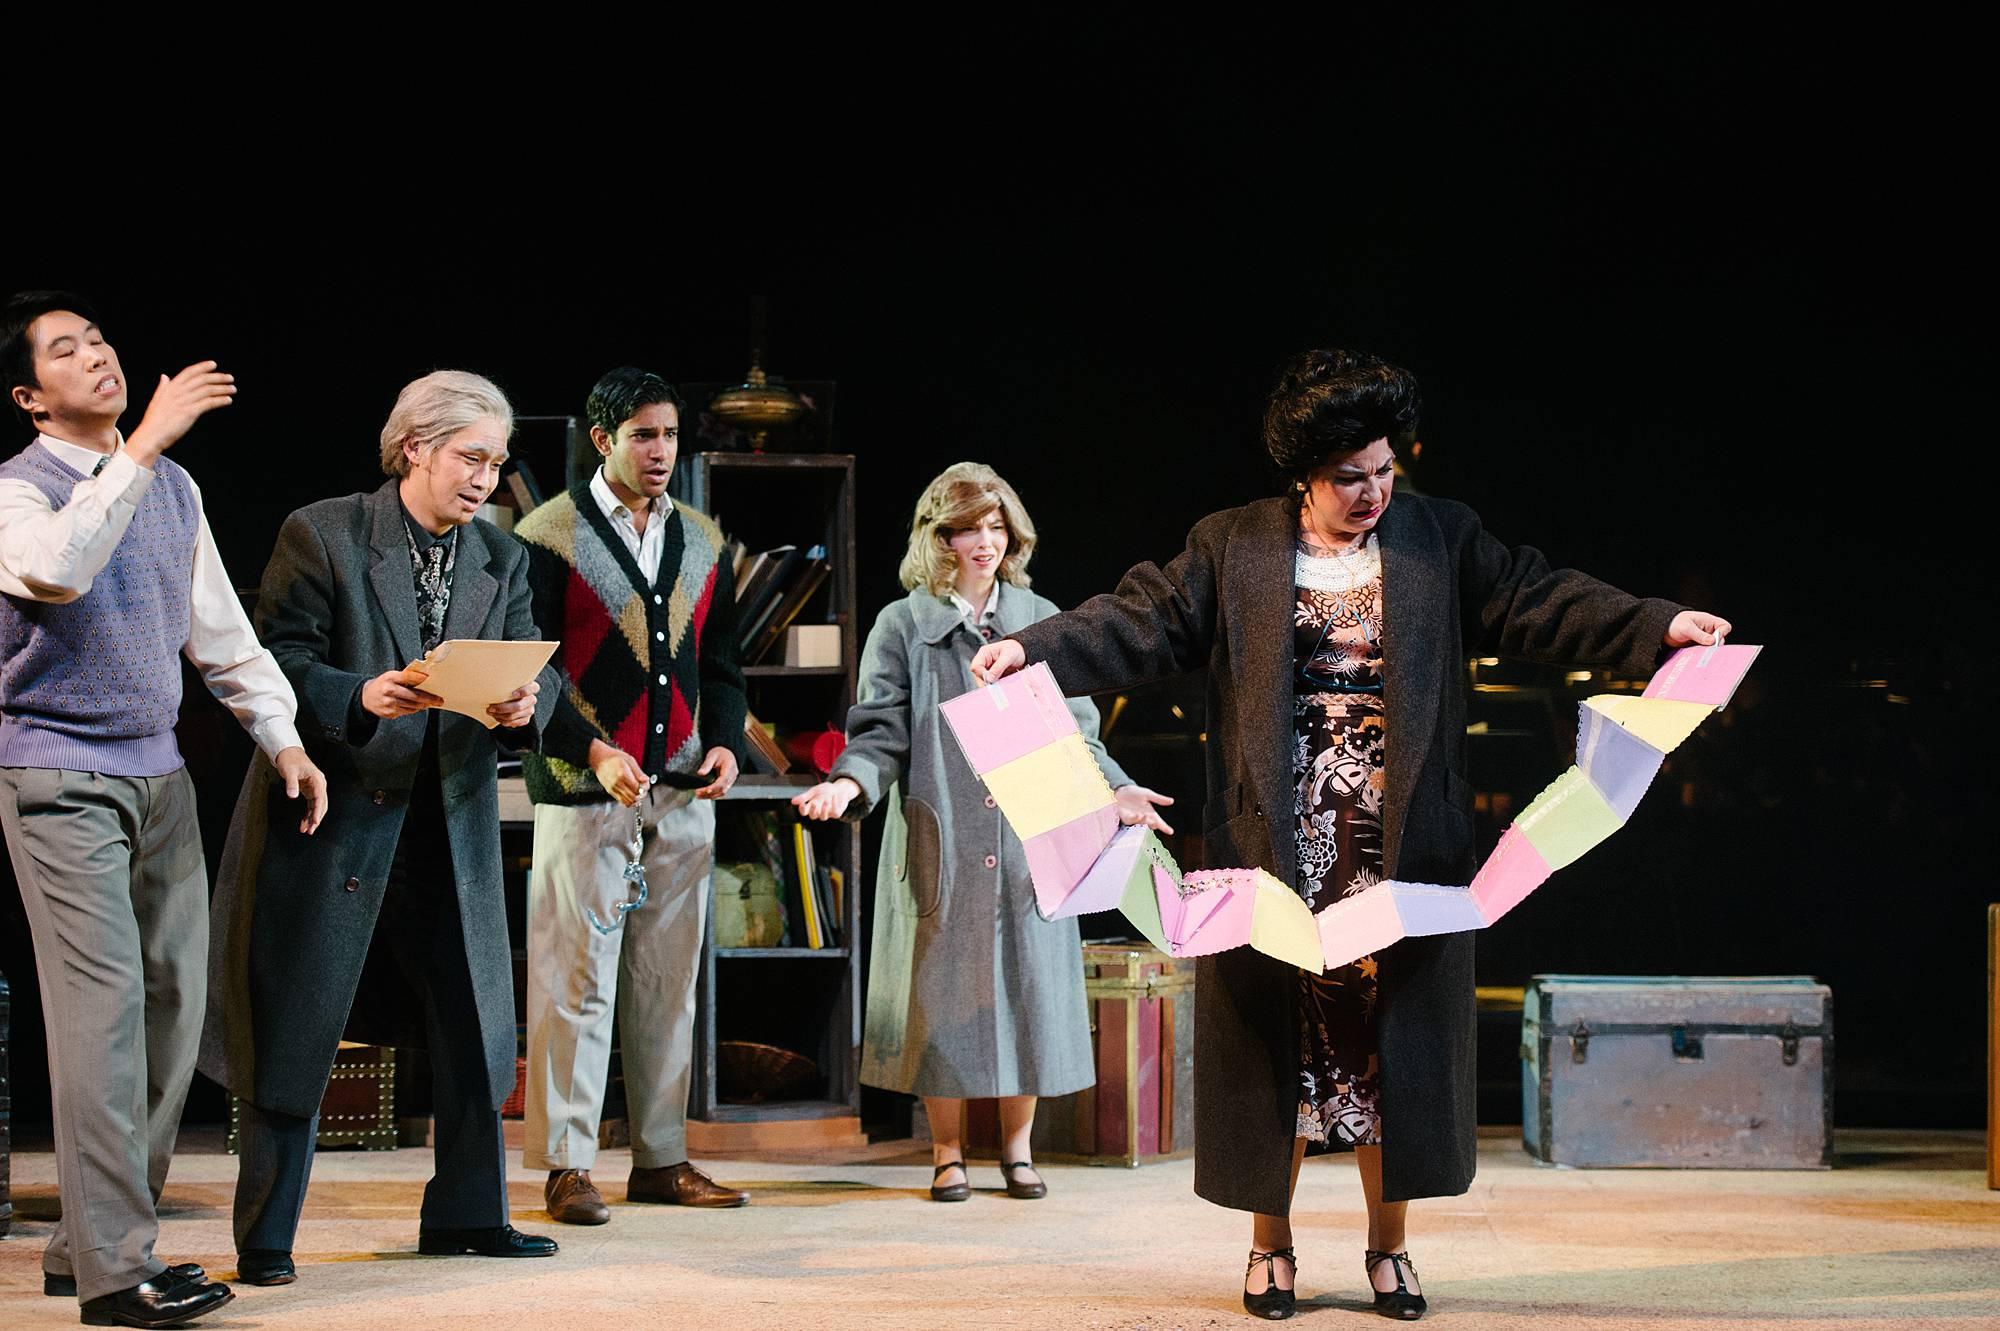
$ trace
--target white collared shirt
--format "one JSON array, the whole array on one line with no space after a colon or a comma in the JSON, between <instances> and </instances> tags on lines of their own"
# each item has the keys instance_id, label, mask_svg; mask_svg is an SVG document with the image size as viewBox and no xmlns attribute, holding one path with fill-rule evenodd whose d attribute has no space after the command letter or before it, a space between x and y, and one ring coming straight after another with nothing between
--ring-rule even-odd
<instances>
[{"instance_id":1,"label":"white collared shirt","mask_svg":"<svg viewBox=\"0 0 2000 1331\"><path fill-rule=\"evenodd\" d=\"M673 511L672 499L664 494L652 501L650 517L642 534L635 525L632 513L611 489L601 465L593 476L589 486L590 493L634 557L649 586L657 582L663 552L665 520Z\"/></svg>"},{"instance_id":2,"label":"white collared shirt","mask_svg":"<svg viewBox=\"0 0 2000 1331\"><path fill-rule=\"evenodd\" d=\"M0 479L0 594L50 603L68 603L86 594L115 551L156 473L129 458L121 434L110 457L42 433L35 443L83 476L62 508L53 508L39 487L20 479ZM182 650L209 688L269 756L298 744L295 693L270 653L258 642L217 551L202 509L201 492L189 477L199 522L191 569L189 637Z\"/></svg>"},{"instance_id":3,"label":"white collared shirt","mask_svg":"<svg viewBox=\"0 0 2000 1331\"><path fill-rule=\"evenodd\" d=\"M992 624L997 615L999 600L999 584L997 580L990 590L983 608L976 610L968 600L963 597L954 589L948 594L951 601L961 614L969 628L984 637L998 634L988 635L982 632L988 626Z\"/></svg>"}]
</instances>

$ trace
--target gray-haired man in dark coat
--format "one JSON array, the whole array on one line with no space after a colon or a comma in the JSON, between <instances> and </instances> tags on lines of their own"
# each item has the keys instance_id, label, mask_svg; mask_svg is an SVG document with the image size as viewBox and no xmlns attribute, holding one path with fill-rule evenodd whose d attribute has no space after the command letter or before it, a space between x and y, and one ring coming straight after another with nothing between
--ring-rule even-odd
<instances>
[{"instance_id":1,"label":"gray-haired man in dark coat","mask_svg":"<svg viewBox=\"0 0 2000 1331\"><path fill-rule=\"evenodd\" d=\"M299 730L330 778L331 810L319 845L310 846L276 818L268 763L253 764L234 815L213 909L214 954L201 1068L243 1098L235 1227L242 1280L275 1285L297 1278L291 1250L309 1176L318 1108L340 1038L430 1049L434 1079L437 1171L424 1193L418 1250L431 1255L549 1256L556 1244L509 1226L499 1108L514 1084L514 1011L499 849L496 746L531 747L556 698L552 671L486 710L498 728L436 709L422 670L403 668L447 639L536 639L521 547L474 515L497 483L513 418L500 390L478 375L439 371L405 387L383 433L383 468L394 478L374 492L311 504L287 519L260 589L256 626L299 695Z\"/></svg>"}]
</instances>

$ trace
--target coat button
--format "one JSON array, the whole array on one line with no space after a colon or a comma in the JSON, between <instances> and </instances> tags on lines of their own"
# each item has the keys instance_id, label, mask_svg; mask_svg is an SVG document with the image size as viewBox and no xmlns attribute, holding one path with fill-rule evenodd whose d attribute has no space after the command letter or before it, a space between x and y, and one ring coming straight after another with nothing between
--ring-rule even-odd
<instances>
[{"instance_id":1,"label":"coat button","mask_svg":"<svg viewBox=\"0 0 2000 1331\"><path fill-rule=\"evenodd\" d=\"M656 723L654 727L654 734L663 734L664 730L664 723Z\"/></svg>"},{"instance_id":2,"label":"coat button","mask_svg":"<svg viewBox=\"0 0 2000 1331\"><path fill-rule=\"evenodd\" d=\"M984 800L985 807L991 809L996 807L995 799L989 795Z\"/></svg>"},{"instance_id":3,"label":"coat button","mask_svg":"<svg viewBox=\"0 0 2000 1331\"><path fill-rule=\"evenodd\" d=\"M344 882L344 890L351 893L357 891L360 885L358 878L351 877Z\"/></svg>"},{"instance_id":4,"label":"coat button","mask_svg":"<svg viewBox=\"0 0 2000 1331\"><path fill-rule=\"evenodd\" d=\"M988 869L994 869L997 865L997 857L991 854L984 856L984 866Z\"/></svg>"},{"instance_id":5,"label":"coat button","mask_svg":"<svg viewBox=\"0 0 2000 1331\"><path fill-rule=\"evenodd\" d=\"M665 674L661 674L657 677L659 685L666 686L669 682L669 677Z\"/></svg>"},{"instance_id":6,"label":"coat button","mask_svg":"<svg viewBox=\"0 0 2000 1331\"><path fill-rule=\"evenodd\" d=\"M385 803L386 794L384 790L378 789L372 792L371 797L372 803L379 806Z\"/></svg>"},{"instance_id":7,"label":"coat button","mask_svg":"<svg viewBox=\"0 0 2000 1331\"><path fill-rule=\"evenodd\" d=\"M666 634L662 631L656 631L656 641L664 642L666 639Z\"/></svg>"},{"instance_id":8,"label":"coat button","mask_svg":"<svg viewBox=\"0 0 2000 1331\"><path fill-rule=\"evenodd\" d=\"M659 605L663 604L663 597L656 593L653 598L654 605Z\"/></svg>"}]
</instances>

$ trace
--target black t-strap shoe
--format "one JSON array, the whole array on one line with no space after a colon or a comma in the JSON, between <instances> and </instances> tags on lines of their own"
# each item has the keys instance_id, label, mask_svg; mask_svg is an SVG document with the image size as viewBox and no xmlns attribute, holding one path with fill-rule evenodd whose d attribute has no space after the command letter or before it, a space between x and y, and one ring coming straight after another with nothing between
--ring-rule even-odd
<instances>
[{"instance_id":1,"label":"black t-strap shoe","mask_svg":"<svg viewBox=\"0 0 2000 1331\"><path fill-rule=\"evenodd\" d=\"M1380 1315L1400 1320L1417 1320L1427 1312L1427 1304L1423 1295L1410 1289L1404 1275L1406 1269L1411 1282L1419 1279L1407 1251L1393 1253L1365 1250L1365 1271L1374 1294L1374 1308ZM1383 1262L1390 1263L1397 1282L1395 1290L1386 1292L1374 1288L1373 1271Z\"/></svg>"},{"instance_id":2,"label":"black t-strap shoe","mask_svg":"<svg viewBox=\"0 0 2000 1331\"><path fill-rule=\"evenodd\" d=\"M1246 1289L1242 1296L1245 1309L1255 1316L1269 1320L1286 1320L1296 1314L1296 1289L1282 1289L1276 1285L1275 1261L1282 1258L1291 1265L1295 1284L1297 1265L1293 1249L1286 1247L1266 1252L1251 1248L1245 1276L1246 1281L1260 1263L1267 1267L1267 1290L1261 1293L1251 1293Z\"/></svg>"}]
</instances>

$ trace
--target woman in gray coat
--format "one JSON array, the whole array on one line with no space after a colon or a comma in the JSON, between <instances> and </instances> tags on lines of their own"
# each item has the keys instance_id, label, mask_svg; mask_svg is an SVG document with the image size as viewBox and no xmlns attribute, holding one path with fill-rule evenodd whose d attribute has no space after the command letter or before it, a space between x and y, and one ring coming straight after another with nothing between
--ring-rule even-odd
<instances>
[{"instance_id":1,"label":"woman in gray coat","mask_svg":"<svg viewBox=\"0 0 2000 1331\"><path fill-rule=\"evenodd\" d=\"M848 744L826 781L793 800L807 817L859 819L886 800L888 811L879 863L862 1068L865 1083L924 1097L934 1145L934 1199L954 1202L970 1196L959 1138L965 1098L998 1098L1003 1176L1010 1197L1040 1198L1047 1188L1029 1161L1036 1097L1074 1093L1094 1083L1077 923L1040 919L1021 845L947 734L938 706L974 686L968 667L981 644L1057 613L1057 606L1029 591L1026 568L1037 536L1016 492L988 466L960 462L934 480L919 499L900 576L910 595L887 608L872 627L863 655L859 697L848 716ZM1122 820L1166 829L1153 806L1172 802L1130 781L1098 744L1096 709L1085 699L1069 704L1117 796Z\"/></svg>"},{"instance_id":2,"label":"woman in gray coat","mask_svg":"<svg viewBox=\"0 0 2000 1331\"><path fill-rule=\"evenodd\" d=\"M1396 449L1414 439L1420 405L1414 378L1372 356L1326 349L1289 362L1266 410L1265 447L1291 482L1290 494L1203 518L1171 564L1133 568L1116 591L980 650L973 673L988 682L1031 660L1046 660L1065 691L1084 695L1208 667L1204 858L1213 867L1257 865L1293 887L1316 911L1383 878L1463 885L1475 867L1470 787L1466 779L1463 662L1472 653L1651 672L1662 647L1711 642L1730 626L1714 616L1632 596L1573 570L1553 570L1535 549L1504 547L1465 505L1410 495L1391 503ZM1472 935L1413 938L1323 975L1310 975L1245 947L1199 960L1195 1067L1197 1192L1216 1203L1255 1213L1244 1304L1256 1315L1281 1319L1294 1313L1291 1196L1305 1149L1355 1150L1369 1219L1364 1264L1379 1313L1410 1320L1426 1310L1403 1234L1408 1199L1464 1193L1475 1167Z\"/></svg>"}]
</instances>

